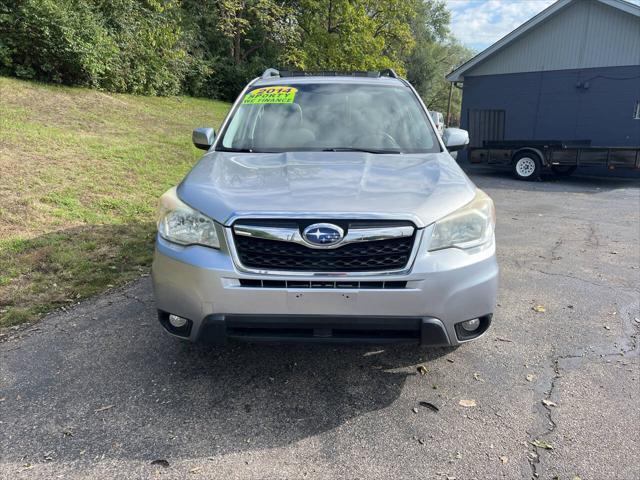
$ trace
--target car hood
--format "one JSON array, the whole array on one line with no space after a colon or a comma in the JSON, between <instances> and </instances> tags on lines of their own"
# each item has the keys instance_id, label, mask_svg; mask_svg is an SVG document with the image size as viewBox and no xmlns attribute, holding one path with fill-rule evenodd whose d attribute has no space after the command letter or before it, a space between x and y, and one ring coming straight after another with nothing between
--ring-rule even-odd
<instances>
[{"instance_id":1,"label":"car hood","mask_svg":"<svg viewBox=\"0 0 640 480\"><path fill-rule=\"evenodd\" d=\"M428 225L470 202L475 194L475 187L448 153L382 155L359 152L318 152L250 153L208 152L197 164L178 187L178 195L182 201L222 224L230 225L237 216L258 217L288 217L329 219L338 217L360 219L386 218L411 220L419 227Z\"/></svg>"}]
</instances>

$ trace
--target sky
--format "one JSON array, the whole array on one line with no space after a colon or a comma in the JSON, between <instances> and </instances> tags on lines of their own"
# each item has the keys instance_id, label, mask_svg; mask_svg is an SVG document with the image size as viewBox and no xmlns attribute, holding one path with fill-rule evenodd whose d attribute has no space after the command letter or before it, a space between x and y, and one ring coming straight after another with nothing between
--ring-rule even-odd
<instances>
[{"instance_id":1,"label":"sky","mask_svg":"<svg viewBox=\"0 0 640 480\"><path fill-rule=\"evenodd\" d=\"M452 30L455 36L466 46L479 52L492 44L547 7L555 2L555 0L446 0L448 6L452 13ZM631 2L640 5L640 0L631 0Z\"/></svg>"}]
</instances>

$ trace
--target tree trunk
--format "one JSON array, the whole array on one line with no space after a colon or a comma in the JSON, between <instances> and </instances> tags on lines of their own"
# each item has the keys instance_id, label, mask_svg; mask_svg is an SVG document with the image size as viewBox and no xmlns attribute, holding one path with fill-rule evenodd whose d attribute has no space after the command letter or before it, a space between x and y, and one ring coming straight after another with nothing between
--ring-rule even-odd
<instances>
[{"instance_id":1,"label":"tree trunk","mask_svg":"<svg viewBox=\"0 0 640 480\"><path fill-rule=\"evenodd\" d=\"M237 33L234 38L233 51L233 55L234 63L238 66L241 62L242 57L241 52L241 37L240 33Z\"/></svg>"}]
</instances>

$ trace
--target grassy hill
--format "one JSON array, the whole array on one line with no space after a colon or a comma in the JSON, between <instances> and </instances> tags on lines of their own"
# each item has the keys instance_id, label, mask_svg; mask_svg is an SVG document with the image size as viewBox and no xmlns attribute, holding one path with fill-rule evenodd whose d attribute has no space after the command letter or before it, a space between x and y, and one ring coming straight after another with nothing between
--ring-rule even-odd
<instances>
[{"instance_id":1,"label":"grassy hill","mask_svg":"<svg viewBox=\"0 0 640 480\"><path fill-rule=\"evenodd\" d=\"M151 259L157 198L162 192L179 181L203 152L194 148L190 141L191 129L197 126L219 126L229 107L226 103L185 97L173 98L143 97L103 93L98 91L37 84L0 77L0 326L8 326L36 319L41 314L54 308L68 305L147 273Z\"/></svg>"}]
</instances>

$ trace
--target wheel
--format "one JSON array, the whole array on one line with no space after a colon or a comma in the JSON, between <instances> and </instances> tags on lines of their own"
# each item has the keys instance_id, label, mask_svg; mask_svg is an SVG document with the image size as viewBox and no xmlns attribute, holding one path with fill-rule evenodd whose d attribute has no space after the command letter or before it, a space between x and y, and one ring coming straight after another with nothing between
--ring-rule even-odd
<instances>
[{"instance_id":1,"label":"wheel","mask_svg":"<svg viewBox=\"0 0 640 480\"><path fill-rule=\"evenodd\" d=\"M562 177L567 177L574 173L577 168L577 166L552 166L551 168L555 175Z\"/></svg>"},{"instance_id":2,"label":"wheel","mask_svg":"<svg viewBox=\"0 0 640 480\"><path fill-rule=\"evenodd\" d=\"M521 152L514 156L513 163L513 173L515 177L521 180L527 180L529 181L538 179L540 175L542 167L541 160L537 154L532 152Z\"/></svg>"}]
</instances>

